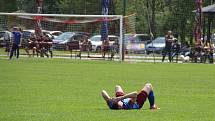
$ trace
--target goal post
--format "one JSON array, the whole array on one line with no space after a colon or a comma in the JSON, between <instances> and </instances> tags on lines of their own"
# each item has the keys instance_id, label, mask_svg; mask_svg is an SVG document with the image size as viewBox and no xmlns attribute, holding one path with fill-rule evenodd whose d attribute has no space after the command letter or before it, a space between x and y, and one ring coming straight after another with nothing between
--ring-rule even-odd
<instances>
[{"instance_id":1,"label":"goal post","mask_svg":"<svg viewBox=\"0 0 215 121\"><path fill-rule=\"evenodd\" d=\"M42 29L48 30L47 29L52 30L50 29L56 30L60 29L65 32L68 31L75 31L80 30L80 28L76 30L70 28L74 27L85 26L85 28L87 28L86 26L90 26L92 30L93 31L90 31L96 33L95 31L97 31L97 35L98 34L100 34L100 30L93 30L94 29L102 29L98 26L104 21L108 21L108 24L112 23L116 26L118 26L113 29L117 29L115 33L119 38L119 61L123 59L122 55L123 50L122 46L123 40L123 16L121 15L88 15L60 14L42 14L24 13L6 13L0 12L0 31L2 31L6 28L10 28L14 26L16 24L26 28L24 29L34 29L35 25L34 27L35 22L37 19L41 19L42 25ZM65 30L62 29L62 27L57 27L54 25L66 25ZM92 25L97 25L98 27L99 28L96 28Z\"/></svg>"}]
</instances>

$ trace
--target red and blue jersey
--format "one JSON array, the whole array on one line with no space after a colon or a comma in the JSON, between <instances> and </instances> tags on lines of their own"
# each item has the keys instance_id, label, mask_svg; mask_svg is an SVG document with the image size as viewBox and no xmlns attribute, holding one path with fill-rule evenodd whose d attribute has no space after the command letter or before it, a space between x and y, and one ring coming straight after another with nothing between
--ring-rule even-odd
<instances>
[{"instance_id":1,"label":"red and blue jersey","mask_svg":"<svg viewBox=\"0 0 215 121\"><path fill-rule=\"evenodd\" d=\"M131 102L131 99L129 98L125 98L127 99L122 100L123 104L123 109L129 110L132 109L140 109L140 106L136 103Z\"/></svg>"}]
</instances>

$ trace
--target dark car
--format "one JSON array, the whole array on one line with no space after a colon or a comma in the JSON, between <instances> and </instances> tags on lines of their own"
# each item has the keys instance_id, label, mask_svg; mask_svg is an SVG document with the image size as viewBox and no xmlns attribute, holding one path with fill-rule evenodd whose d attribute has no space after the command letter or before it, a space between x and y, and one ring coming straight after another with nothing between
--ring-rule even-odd
<instances>
[{"instance_id":1,"label":"dark car","mask_svg":"<svg viewBox=\"0 0 215 121\"><path fill-rule=\"evenodd\" d=\"M24 40L24 41L29 39L32 34L35 34L34 30L23 30L22 33L22 37Z\"/></svg>"},{"instance_id":2,"label":"dark car","mask_svg":"<svg viewBox=\"0 0 215 121\"><path fill-rule=\"evenodd\" d=\"M140 53L144 53L146 49L146 44L149 43L150 43L150 36L147 34L125 34L125 44L124 42L125 46L126 52L131 52Z\"/></svg>"},{"instance_id":3,"label":"dark car","mask_svg":"<svg viewBox=\"0 0 215 121\"><path fill-rule=\"evenodd\" d=\"M89 33L81 32L65 32L63 33L53 40L53 49L60 50L68 50L68 44L73 41L80 41L84 39L89 37Z\"/></svg>"}]
</instances>

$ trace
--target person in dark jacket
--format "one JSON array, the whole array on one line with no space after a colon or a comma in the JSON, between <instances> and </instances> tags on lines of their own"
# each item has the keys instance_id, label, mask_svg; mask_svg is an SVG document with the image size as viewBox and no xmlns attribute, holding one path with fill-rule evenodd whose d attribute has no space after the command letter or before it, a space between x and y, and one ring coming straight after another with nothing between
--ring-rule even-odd
<instances>
[{"instance_id":1,"label":"person in dark jacket","mask_svg":"<svg viewBox=\"0 0 215 121\"><path fill-rule=\"evenodd\" d=\"M168 58L170 63L172 60L171 54L172 44L174 40L174 36L172 35L172 31L168 31L166 35L165 36L165 47L164 47L163 51L162 55L163 54L162 62L164 62L166 56L168 53Z\"/></svg>"}]
</instances>

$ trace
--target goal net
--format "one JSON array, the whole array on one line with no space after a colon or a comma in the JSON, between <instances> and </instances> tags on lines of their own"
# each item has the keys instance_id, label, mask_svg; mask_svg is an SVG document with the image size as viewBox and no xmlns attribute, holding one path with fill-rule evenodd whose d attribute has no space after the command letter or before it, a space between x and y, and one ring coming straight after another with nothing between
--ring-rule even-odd
<instances>
[{"instance_id":1,"label":"goal net","mask_svg":"<svg viewBox=\"0 0 215 121\"><path fill-rule=\"evenodd\" d=\"M72 50L65 46L69 42L74 40L78 40L80 42L87 38L87 40L91 42L91 46L90 50L91 56L100 57L101 51L103 49L101 44L103 44L105 40L102 40L103 35L102 34L106 33L108 37L110 45L118 44L118 47L114 54L115 58L122 60L122 53L123 31L123 17L120 15L81 15L59 14L41 14L19 13L0 13L0 31L3 32L8 31L12 32L14 27L20 28L23 35L22 48L25 48L26 48L29 39L32 35L37 36L37 29L41 29L43 35L50 37L53 41L52 49L54 55L64 56L69 55L67 51ZM134 27L132 25L129 29L129 25L127 23L128 30L133 31ZM111 56L111 53L107 53L106 57L107 56ZM24 49L23 50L22 54L26 54L25 53ZM4 43L3 39L0 43ZM105 25L106 28L104 28L104 23ZM87 50L82 50L85 51Z\"/></svg>"}]
</instances>

